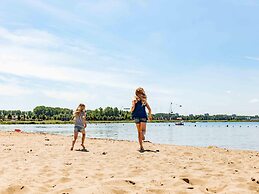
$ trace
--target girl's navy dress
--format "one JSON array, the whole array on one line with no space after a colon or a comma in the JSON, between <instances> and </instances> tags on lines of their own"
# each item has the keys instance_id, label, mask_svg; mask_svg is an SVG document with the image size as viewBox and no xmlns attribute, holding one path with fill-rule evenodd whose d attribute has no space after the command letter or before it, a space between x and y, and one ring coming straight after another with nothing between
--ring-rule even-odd
<instances>
[{"instance_id":1,"label":"girl's navy dress","mask_svg":"<svg viewBox=\"0 0 259 194\"><path fill-rule=\"evenodd\" d=\"M135 104L135 108L133 112L132 113L132 118L135 119L136 123L137 121L137 120L142 122L146 122L147 120L147 114L145 109L146 107L142 102L141 100L139 101Z\"/></svg>"}]
</instances>

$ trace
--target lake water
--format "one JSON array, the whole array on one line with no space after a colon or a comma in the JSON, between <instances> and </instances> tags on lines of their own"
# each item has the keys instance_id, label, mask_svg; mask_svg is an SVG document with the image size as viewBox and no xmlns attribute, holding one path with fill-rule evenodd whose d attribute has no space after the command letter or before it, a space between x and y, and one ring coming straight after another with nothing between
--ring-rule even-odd
<instances>
[{"instance_id":1,"label":"lake water","mask_svg":"<svg viewBox=\"0 0 259 194\"><path fill-rule=\"evenodd\" d=\"M259 151L259 122L237 122L233 123L227 122L213 122L203 123L198 122L196 123L187 123L183 126L177 126L172 123L147 123L147 132L146 139L154 143L197 146L216 146L224 148L251 150ZM87 137L96 138L106 138L120 140L130 140L137 141L137 131L134 123L116 123L114 124L88 124L87 131ZM73 135L73 125L0 125L0 130L5 131L13 131L16 127L26 132L44 132L58 134L69 135Z\"/></svg>"}]
</instances>

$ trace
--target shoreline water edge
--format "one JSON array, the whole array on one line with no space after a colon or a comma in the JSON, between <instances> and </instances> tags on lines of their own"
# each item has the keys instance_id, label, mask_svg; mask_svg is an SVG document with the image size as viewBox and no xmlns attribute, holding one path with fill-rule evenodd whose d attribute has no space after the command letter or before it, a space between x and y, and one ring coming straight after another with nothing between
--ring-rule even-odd
<instances>
[{"instance_id":1,"label":"shoreline water edge","mask_svg":"<svg viewBox=\"0 0 259 194\"><path fill-rule=\"evenodd\" d=\"M42 121L0 121L0 125L8 125L8 124L12 125L17 124L17 125L24 124L40 124L38 125L45 124L74 124L74 121L69 121L51 120L46 120ZM259 121L257 120L217 120L184 120L184 122L189 123L203 123L210 122L208 123L215 122L219 122L217 123L224 122L229 122L233 123L238 122L242 123L247 122L255 123L259 123ZM119 120L117 121L88 121L89 124L102 123L134 123L134 121L132 120ZM180 122L177 120L151 120L153 121L149 121L149 123L175 123Z\"/></svg>"}]
</instances>

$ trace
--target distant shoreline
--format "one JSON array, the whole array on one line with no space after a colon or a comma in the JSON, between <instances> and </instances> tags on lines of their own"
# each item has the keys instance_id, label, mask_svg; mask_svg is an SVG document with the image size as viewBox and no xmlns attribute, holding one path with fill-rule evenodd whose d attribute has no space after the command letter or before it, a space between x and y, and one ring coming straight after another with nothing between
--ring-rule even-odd
<instances>
[{"instance_id":1,"label":"distant shoreline","mask_svg":"<svg viewBox=\"0 0 259 194\"><path fill-rule=\"evenodd\" d=\"M68 121L52 120L45 120L43 121L0 121L0 125L13 125L32 124L37 124L41 125L48 124L71 124L75 123L72 121ZM187 120L183 122L190 123L197 123L216 122L259 122L259 120L250 120L252 121L246 120ZM88 121L89 124L108 123L134 123L134 121L132 120L124 120L122 121ZM150 121L150 123L175 123L179 121L177 120L152 120L154 121Z\"/></svg>"}]
</instances>

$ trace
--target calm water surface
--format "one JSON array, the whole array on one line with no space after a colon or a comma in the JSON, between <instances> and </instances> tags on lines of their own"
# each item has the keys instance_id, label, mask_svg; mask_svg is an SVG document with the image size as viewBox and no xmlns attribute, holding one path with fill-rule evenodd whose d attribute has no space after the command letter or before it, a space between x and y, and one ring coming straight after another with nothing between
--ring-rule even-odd
<instances>
[{"instance_id":1,"label":"calm water surface","mask_svg":"<svg viewBox=\"0 0 259 194\"><path fill-rule=\"evenodd\" d=\"M172 123L148 123L147 128L147 134L146 139L154 143L197 146L209 146L211 145L226 148L238 149L253 150L259 151L259 122L237 122L233 123L223 122L214 122L212 123L187 123L183 126L176 126ZM137 141L137 132L134 123L116 123L114 124L88 124L87 131L87 137L102 138L107 138L119 140L132 140ZM17 128L27 132L44 132L58 134L69 135L73 135L73 125L0 125L0 130L5 131L12 131Z\"/></svg>"}]
</instances>

